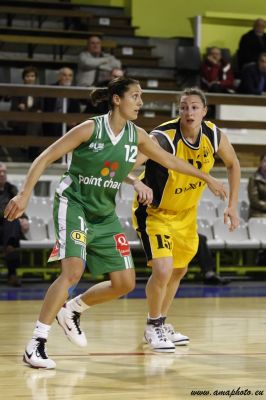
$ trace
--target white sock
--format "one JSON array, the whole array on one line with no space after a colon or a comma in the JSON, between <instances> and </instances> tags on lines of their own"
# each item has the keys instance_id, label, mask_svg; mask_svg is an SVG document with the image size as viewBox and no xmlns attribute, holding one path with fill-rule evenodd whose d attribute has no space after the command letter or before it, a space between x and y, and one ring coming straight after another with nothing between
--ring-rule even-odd
<instances>
[{"instance_id":1,"label":"white sock","mask_svg":"<svg viewBox=\"0 0 266 400\"><path fill-rule=\"evenodd\" d=\"M148 313L148 317L146 317L150 320L156 320L162 317L161 316L160 314L159 316L155 318L151 318L149 314Z\"/></svg>"},{"instance_id":2,"label":"white sock","mask_svg":"<svg viewBox=\"0 0 266 400\"><path fill-rule=\"evenodd\" d=\"M67 303L66 305L69 310L79 312L77 313L81 313L87 309L91 307L88 305L81 299L81 295L78 296L68 302Z\"/></svg>"},{"instance_id":3,"label":"white sock","mask_svg":"<svg viewBox=\"0 0 266 400\"><path fill-rule=\"evenodd\" d=\"M51 327L51 325L49 325L42 323L38 320L37 320L34 331L33 332L33 338L41 337L42 338L47 339L48 337L49 332Z\"/></svg>"},{"instance_id":4,"label":"white sock","mask_svg":"<svg viewBox=\"0 0 266 400\"><path fill-rule=\"evenodd\" d=\"M147 319L147 323L148 325L154 321L157 321L158 322L161 316L160 314L159 316L155 318L151 318L149 314L148 313Z\"/></svg>"}]
</instances>

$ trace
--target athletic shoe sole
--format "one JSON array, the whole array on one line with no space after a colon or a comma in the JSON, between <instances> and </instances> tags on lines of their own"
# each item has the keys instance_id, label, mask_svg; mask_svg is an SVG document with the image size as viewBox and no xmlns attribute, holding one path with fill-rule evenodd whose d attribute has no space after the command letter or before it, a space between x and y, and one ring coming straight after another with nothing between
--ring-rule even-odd
<instances>
[{"instance_id":1,"label":"athletic shoe sole","mask_svg":"<svg viewBox=\"0 0 266 400\"><path fill-rule=\"evenodd\" d=\"M190 339L184 339L186 340L182 340L174 342L172 343L176 346L184 346L188 345L190 341L188 340Z\"/></svg>"},{"instance_id":2,"label":"athletic shoe sole","mask_svg":"<svg viewBox=\"0 0 266 400\"><path fill-rule=\"evenodd\" d=\"M175 347L162 347L154 348L146 338L144 335L143 340L143 342L149 346L151 350L155 352L166 353L174 353L175 351Z\"/></svg>"},{"instance_id":3,"label":"athletic shoe sole","mask_svg":"<svg viewBox=\"0 0 266 400\"><path fill-rule=\"evenodd\" d=\"M55 367L38 366L33 365L27 357L25 353L24 352L23 358L23 362L30 366L31 368L38 369L54 369Z\"/></svg>"}]
</instances>

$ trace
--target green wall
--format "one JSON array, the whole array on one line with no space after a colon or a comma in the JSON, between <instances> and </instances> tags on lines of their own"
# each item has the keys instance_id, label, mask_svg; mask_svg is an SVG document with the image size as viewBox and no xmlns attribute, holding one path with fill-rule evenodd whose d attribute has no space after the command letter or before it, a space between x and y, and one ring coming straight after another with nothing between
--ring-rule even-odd
<instances>
[{"instance_id":1,"label":"green wall","mask_svg":"<svg viewBox=\"0 0 266 400\"><path fill-rule=\"evenodd\" d=\"M193 24L193 18L197 15L203 15L206 11L219 12L225 12L257 15L255 17L266 15L266 0L189 0L186 2L183 0L72 0L73 3L81 3L85 4L115 6L125 7L132 17L132 22L134 26L138 26L137 35L155 37L194 37Z\"/></svg>"},{"instance_id":2,"label":"green wall","mask_svg":"<svg viewBox=\"0 0 266 400\"><path fill-rule=\"evenodd\" d=\"M192 20L197 15L202 15L207 11L212 11L248 14L255 14L258 18L262 15L266 15L266 0L197 0L190 0L186 2L182 0L131 0L132 13L133 19L133 24L140 27L137 33L140 35L158 37L193 37L193 25Z\"/></svg>"},{"instance_id":3,"label":"green wall","mask_svg":"<svg viewBox=\"0 0 266 400\"><path fill-rule=\"evenodd\" d=\"M238 47L240 37L252 27L254 20L258 17L257 14L246 14L218 13L208 12L202 17L201 34L201 46L202 52L205 52L206 47L217 46L223 48L225 47L230 49L232 54L234 54ZM260 16L266 19L266 13L260 14Z\"/></svg>"}]
</instances>

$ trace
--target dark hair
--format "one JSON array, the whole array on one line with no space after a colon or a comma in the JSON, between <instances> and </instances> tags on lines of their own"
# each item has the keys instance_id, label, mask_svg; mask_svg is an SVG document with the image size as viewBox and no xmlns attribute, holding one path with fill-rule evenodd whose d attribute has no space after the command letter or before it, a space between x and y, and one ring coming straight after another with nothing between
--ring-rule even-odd
<instances>
[{"instance_id":1,"label":"dark hair","mask_svg":"<svg viewBox=\"0 0 266 400\"><path fill-rule=\"evenodd\" d=\"M136 80L132 78L124 77L120 77L112 80L108 83L108 87L107 88L103 88L95 89L91 92L90 96L92 104L96 107L99 103L106 102L108 103L108 107L109 109L113 109L113 95L118 95L121 99L124 95L126 91L127 92L129 88L130 85L135 84L139 84L139 81Z\"/></svg>"},{"instance_id":2,"label":"dark hair","mask_svg":"<svg viewBox=\"0 0 266 400\"><path fill-rule=\"evenodd\" d=\"M38 71L36 67L32 66L28 66L24 68L22 72L22 79L24 79L26 75L33 72L35 75L37 79L38 75Z\"/></svg>"},{"instance_id":3,"label":"dark hair","mask_svg":"<svg viewBox=\"0 0 266 400\"><path fill-rule=\"evenodd\" d=\"M261 172L261 164L263 160L266 156L266 153L262 154L261 154L259 162L259 167L258 167L256 172L259 173Z\"/></svg>"},{"instance_id":4,"label":"dark hair","mask_svg":"<svg viewBox=\"0 0 266 400\"><path fill-rule=\"evenodd\" d=\"M97 34L89 34L87 38L87 42L88 41L93 37L96 37L100 39L101 40L103 40L103 36L99 34L95 33Z\"/></svg>"},{"instance_id":5,"label":"dark hair","mask_svg":"<svg viewBox=\"0 0 266 400\"><path fill-rule=\"evenodd\" d=\"M197 87L193 87L191 88L186 88L181 92L178 103L180 103L180 101L183 96L187 96L196 95L200 98L205 108L207 105L207 100L205 95L203 91Z\"/></svg>"}]
</instances>

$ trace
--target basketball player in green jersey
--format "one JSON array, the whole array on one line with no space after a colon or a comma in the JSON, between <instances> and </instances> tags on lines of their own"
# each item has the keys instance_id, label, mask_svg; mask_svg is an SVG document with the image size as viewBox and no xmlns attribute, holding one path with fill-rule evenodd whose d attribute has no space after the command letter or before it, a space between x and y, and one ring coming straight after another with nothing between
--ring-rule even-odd
<instances>
[{"instance_id":1,"label":"basketball player in green jersey","mask_svg":"<svg viewBox=\"0 0 266 400\"><path fill-rule=\"evenodd\" d=\"M161 163L167 168L197 177L205 181L213 192L222 198L226 197L226 192L222 184L212 177L189 164L166 152L153 142L144 130L129 122L136 119L142 105L141 90L139 82L129 78L119 78L110 82L107 89L97 89L92 96L93 103L107 100L110 110L108 114L90 119L74 128L44 151L33 163L26 177L25 182L17 196L11 199L5 210L5 216L9 221L18 218L26 208L33 188L46 167L69 152L68 167L56 191L54 205L54 217L56 236L56 244L50 258L61 260L61 274L50 287L47 292L32 337L25 349L24 361L33 367L51 369L57 365L46 353L45 346L51 325L56 317L70 341L80 346L87 346L86 338L79 325L80 314L91 306L118 298L133 290L135 283L135 273L129 245L115 212L115 196L122 182L135 165L138 149L149 158ZM86 262L93 274L109 273L110 280L96 284L84 293L63 306L69 295L69 290L80 281ZM142 200L147 203L150 201L150 190L137 179L131 181Z\"/></svg>"},{"instance_id":2,"label":"basketball player in green jersey","mask_svg":"<svg viewBox=\"0 0 266 400\"><path fill-rule=\"evenodd\" d=\"M189 338L174 330L172 324L165 324L165 320L182 278L186 274L188 265L196 253L198 248L197 219L197 207L206 184L196 177L187 176L168 169L149 159L141 178L144 183L153 189L153 200L151 205L143 204L135 197L133 209L133 224L141 239L148 262L152 268L152 272L146 287L149 314L144 334L144 339L150 346L152 350L159 352L174 352L177 345L185 345L189 343ZM234 230L239 224L237 212L238 196L238 191L240 180L240 166L233 148L224 134L220 131L218 127L209 121L203 121L207 111L206 99L204 93L195 87L184 91L181 95L179 107L179 118L165 123L154 129L151 133L153 140L169 153L187 161L205 173L209 173L214 164L214 157L216 152L223 161L227 169L230 189L229 202L224 214L225 223L230 223L230 230ZM147 160L146 156L139 155L137 165Z\"/></svg>"}]
</instances>

